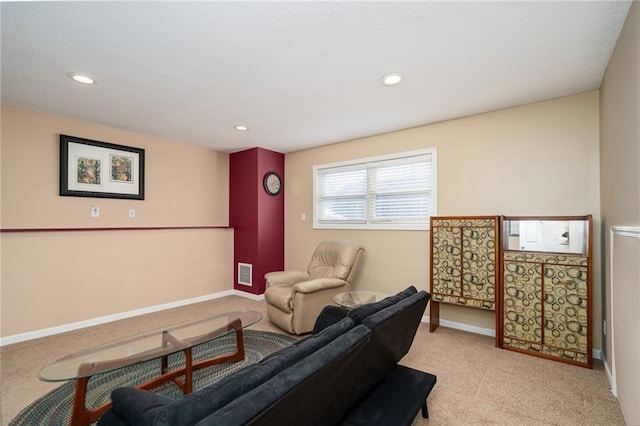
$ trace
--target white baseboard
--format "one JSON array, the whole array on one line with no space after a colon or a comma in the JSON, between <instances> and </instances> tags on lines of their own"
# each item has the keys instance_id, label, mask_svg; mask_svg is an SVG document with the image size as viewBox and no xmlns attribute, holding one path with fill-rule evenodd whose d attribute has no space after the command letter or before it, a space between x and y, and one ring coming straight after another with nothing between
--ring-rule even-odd
<instances>
[{"instance_id":1,"label":"white baseboard","mask_svg":"<svg viewBox=\"0 0 640 426\"><path fill-rule=\"evenodd\" d=\"M239 296L247 298L253 300L257 301L264 300L264 294L262 294L258 295L237 290L233 290L233 294Z\"/></svg>"},{"instance_id":2,"label":"white baseboard","mask_svg":"<svg viewBox=\"0 0 640 426\"><path fill-rule=\"evenodd\" d=\"M93 326L128 318L173 308L211 300L233 295L244 297L254 300L263 300L265 296L251 294L236 290L225 291L164 304L147 307L120 313L91 319L25 333L18 334L0 338L0 347L7 345L26 341Z\"/></svg>"},{"instance_id":3,"label":"white baseboard","mask_svg":"<svg viewBox=\"0 0 640 426\"><path fill-rule=\"evenodd\" d=\"M495 337L495 330L486 328L479 327L457 322L446 320L440 320L440 325L446 327L464 331L487 336L491 337ZM423 316L422 322L429 323L429 316Z\"/></svg>"},{"instance_id":4,"label":"white baseboard","mask_svg":"<svg viewBox=\"0 0 640 426\"><path fill-rule=\"evenodd\" d=\"M614 379L612 371L608 364L607 360L604 358L602 358L606 375L610 388L611 393L616 397L618 396L617 393L617 389L615 385L614 387Z\"/></svg>"},{"instance_id":5,"label":"white baseboard","mask_svg":"<svg viewBox=\"0 0 640 426\"><path fill-rule=\"evenodd\" d=\"M440 325L446 327L491 337L495 337L496 334L494 329L483 328L462 323L440 319ZM592 354L594 359L601 359L602 355L601 350L593 349ZM422 323L429 323L429 316L422 316Z\"/></svg>"}]
</instances>

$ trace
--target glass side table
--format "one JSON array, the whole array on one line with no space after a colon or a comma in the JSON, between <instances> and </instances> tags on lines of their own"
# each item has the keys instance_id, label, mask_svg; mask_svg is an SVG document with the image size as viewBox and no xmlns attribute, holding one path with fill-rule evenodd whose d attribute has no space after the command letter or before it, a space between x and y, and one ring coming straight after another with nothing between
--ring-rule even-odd
<instances>
[{"instance_id":1,"label":"glass side table","mask_svg":"<svg viewBox=\"0 0 640 426\"><path fill-rule=\"evenodd\" d=\"M352 308L368 304L377 302L389 296L388 294L374 291L350 291L352 292L339 293L333 297L333 301L338 305L347 308Z\"/></svg>"}]
</instances>

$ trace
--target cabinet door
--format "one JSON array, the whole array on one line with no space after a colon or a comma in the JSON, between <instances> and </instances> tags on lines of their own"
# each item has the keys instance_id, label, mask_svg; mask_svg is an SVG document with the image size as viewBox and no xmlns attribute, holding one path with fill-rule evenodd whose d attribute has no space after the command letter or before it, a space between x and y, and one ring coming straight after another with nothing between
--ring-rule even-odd
<instances>
[{"instance_id":1,"label":"cabinet door","mask_svg":"<svg viewBox=\"0 0 640 426\"><path fill-rule=\"evenodd\" d=\"M587 294L588 284L588 270L586 266L570 265L556 265L546 264L545 268L544 285L545 296L544 313L545 325L544 344L555 348L564 349L562 356L575 359L584 358L578 354L573 355L569 352L576 352L587 355L588 348L587 336L588 332L588 298Z\"/></svg>"},{"instance_id":2,"label":"cabinet door","mask_svg":"<svg viewBox=\"0 0 640 426\"><path fill-rule=\"evenodd\" d=\"M462 248L461 229L458 227L433 227L432 264L433 273L432 284L432 291L434 300L439 300L437 295L461 296L461 252Z\"/></svg>"},{"instance_id":3,"label":"cabinet door","mask_svg":"<svg viewBox=\"0 0 640 426\"><path fill-rule=\"evenodd\" d=\"M477 300L486 309L495 309L496 291L496 233L495 228L463 228L462 237L462 292L465 297Z\"/></svg>"},{"instance_id":4,"label":"cabinet door","mask_svg":"<svg viewBox=\"0 0 640 426\"><path fill-rule=\"evenodd\" d=\"M541 351L542 338L542 264L522 262L511 260L504 260L504 299L503 303L504 317L504 344L511 347L535 351Z\"/></svg>"}]
</instances>

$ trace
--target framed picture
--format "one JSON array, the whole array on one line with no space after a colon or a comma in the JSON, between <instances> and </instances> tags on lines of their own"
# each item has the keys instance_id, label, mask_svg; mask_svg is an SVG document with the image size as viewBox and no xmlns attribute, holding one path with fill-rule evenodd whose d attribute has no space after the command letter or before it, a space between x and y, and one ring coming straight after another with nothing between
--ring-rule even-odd
<instances>
[{"instance_id":1,"label":"framed picture","mask_svg":"<svg viewBox=\"0 0 640 426\"><path fill-rule=\"evenodd\" d=\"M144 200L144 162L145 150L141 149L60 134L60 196L99 197Z\"/></svg>"}]
</instances>

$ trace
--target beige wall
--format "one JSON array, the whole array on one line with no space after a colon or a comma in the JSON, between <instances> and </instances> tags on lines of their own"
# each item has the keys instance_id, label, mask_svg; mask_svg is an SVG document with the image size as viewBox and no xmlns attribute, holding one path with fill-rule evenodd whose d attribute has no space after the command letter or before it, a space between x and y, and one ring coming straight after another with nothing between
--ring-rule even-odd
<instances>
[{"instance_id":1,"label":"beige wall","mask_svg":"<svg viewBox=\"0 0 640 426\"><path fill-rule=\"evenodd\" d=\"M618 238L614 251L615 279L615 300L623 301L622 305L616 305L611 309L610 275L612 266L609 261L611 250L608 230L612 226L640 226L640 28L640 2L633 2L624 27L605 74L600 93L601 115L601 141L600 156L601 178L601 206L603 222L604 248L604 276L605 308L607 323L607 333L605 345L605 355L607 366L611 370L613 361L611 335L615 332L617 376L626 380L627 386L619 382L618 397L627 424L640 424L640 389L638 385L640 374L638 342L640 337L637 326L640 322L638 291L640 283L639 249L637 243ZM612 315L619 320L614 321L614 330L611 329ZM624 300L633 302L624 304ZM619 342L627 345L618 346Z\"/></svg>"},{"instance_id":2,"label":"beige wall","mask_svg":"<svg viewBox=\"0 0 640 426\"><path fill-rule=\"evenodd\" d=\"M3 106L1 115L2 195L2 228L154 227L173 226L228 226L228 155L202 148L71 119ZM213 230L172 230L2 233L2 337L205 295L231 289L233 281L233 231L229 229ZM145 201L58 196L59 133L146 149ZM100 218L90 218L91 205L100 206ZM136 219L129 219L129 208L136 208Z\"/></svg>"},{"instance_id":3,"label":"beige wall","mask_svg":"<svg viewBox=\"0 0 640 426\"><path fill-rule=\"evenodd\" d=\"M438 215L573 215L594 214L594 348L601 348L600 286L599 155L598 91L581 94L410 129L292 153L286 155L285 262L287 268L305 268L313 249L320 240L332 238L354 239L363 243L367 251L360 275L353 288L394 292L411 285L424 289L429 289L429 236L427 231L366 231L312 230L312 165L431 147L437 147L438 171ZM484 328L494 328L494 313L441 304L441 318ZM301 213L305 213L307 220L301 222Z\"/></svg>"}]
</instances>

